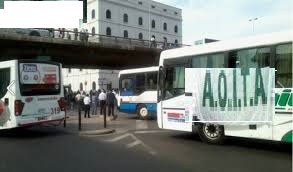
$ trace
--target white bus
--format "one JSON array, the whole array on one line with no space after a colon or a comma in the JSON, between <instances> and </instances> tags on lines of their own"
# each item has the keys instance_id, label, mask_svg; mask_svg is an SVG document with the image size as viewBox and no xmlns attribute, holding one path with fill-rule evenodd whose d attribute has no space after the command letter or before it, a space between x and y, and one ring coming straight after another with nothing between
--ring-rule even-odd
<instances>
[{"instance_id":1,"label":"white bus","mask_svg":"<svg viewBox=\"0 0 293 172\"><path fill-rule=\"evenodd\" d=\"M275 33L250 37L238 40L222 41L199 46L195 46L163 51L161 54L159 65L159 85L157 113L157 118L158 126L164 129L197 132L203 141L209 143L222 143L226 136L231 136L269 140L288 142L292 142L292 114L293 110L292 103L292 48L293 32ZM272 72L266 77L261 77L262 72L268 69ZM254 119L259 119L267 114L266 120L251 120ZM247 121L243 120L244 115L252 117ZM273 102L270 111L267 100ZM272 91L268 88L271 83ZM231 113L230 117L224 116ZM254 95L250 97L245 94ZM228 74L228 70L233 71ZM251 71L251 76L247 72ZM255 88L250 88L253 84ZM259 109L264 109L264 111L259 111ZM222 118L226 120L218 120Z\"/></svg>"},{"instance_id":2,"label":"white bus","mask_svg":"<svg viewBox=\"0 0 293 172\"><path fill-rule=\"evenodd\" d=\"M138 117L142 119L147 119L153 117L155 117L157 108L157 81L158 67L149 67L145 68L141 68L135 69L123 70L119 72L119 88L118 107L121 112L132 113L137 113Z\"/></svg>"},{"instance_id":3,"label":"white bus","mask_svg":"<svg viewBox=\"0 0 293 172\"><path fill-rule=\"evenodd\" d=\"M33 126L38 124L51 122L55 123L64 121L65 113L64 93L61 72L61 64L53 62L32 60L12 60L8 61L4 61L0 62L0 129L7 129L19 127Z\"/></svg>"}]
</instances>

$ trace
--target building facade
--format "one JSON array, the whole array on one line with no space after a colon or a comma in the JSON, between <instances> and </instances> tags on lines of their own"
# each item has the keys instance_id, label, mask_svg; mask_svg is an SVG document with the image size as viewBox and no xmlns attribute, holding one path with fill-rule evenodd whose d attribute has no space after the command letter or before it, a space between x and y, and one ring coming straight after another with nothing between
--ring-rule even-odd
<instances>
[{"instance_id":1,"label":"building facade","mask_svg":"<svg viewBox=\"0 0 293 172\"><path fill-rule=\"evenodd\" d=\"M99 89L103 89L107 90L109 89L118 88L119 85L118 76L119 71L115 70L102 70L96 69L98 70L88 69L72 69L68 68L66 69L62 69L63 76L64 80L64 85L69 86L71 87L72 91L77 91L81 90L87 92L88 92L94 87L95 87L97 91Z\"/></svg>"},{"instance_id":2,"label":"building facade","mask_svg":"<svg viewBox=\"0 0 293 172\"><path fill-rule=\"evenodd\" d=\"M150 0L87 0L87 23L82 26L91 33L120 37L136 39L150 40L151 36L155 36L155 40L158 41L163 42L165 37L168 43L175 43L182 44L182 10L180 9Z\"/></svg>"},{"instance_id":3,"label":"building facade","mask_svg":"<svg viewBox=\"0 0 293 172\"><path fill-rule=\"evenodd\" d=\"M87 0L87 23L82 24L81 28L88 29L89 33L112 36L135 39L148 40L154 35L156 41L163 42L165 37L168 43L176 44L182 44L182 10L177 8L150 0ZM118 88L119 84L118 77L118 71L111 70L67 69L63 69L64 83L66 85L71 85L73 91L84 90L87 92L91 90L94 84L96 85L96 89ZM94 40L94 37L90 38Z\"/></svg>"}]
</instances>

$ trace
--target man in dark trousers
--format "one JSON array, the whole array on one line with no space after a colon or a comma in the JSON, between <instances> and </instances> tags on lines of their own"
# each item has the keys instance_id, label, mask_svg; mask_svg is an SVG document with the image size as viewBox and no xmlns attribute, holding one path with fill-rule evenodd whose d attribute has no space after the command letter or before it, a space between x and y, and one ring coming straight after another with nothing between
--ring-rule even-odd
<instances>
[{"instance_id":1,"label":"man in dark trousers","mask_svg":"<svg viewBox=\"0 0 293 172\"><path fill-rule=\"evenodd\" d=\"M100 111L100 115L106 115L106 94L104 90L102 90L101 94L100 92L98 99L99 97L100 105L100 109L101 107Z\"/></svg>"},{"instance_id":2,"label":"man in dark trousers","mask_svg":"<svg viewBox=\"0 0 293 172\"><path fill-rule=\"evenodd\" d=\"M113 118L114 120L118 117L114 115L114 107L116 98L114 93L110 90L109 90L107 94L107 98L106 101L108 108L108 116L111 116L111 113Z\"/></svg>"},{"instance_id":3,"label":"man in dark trousers","mask_svg":"<svg viewBox=\"0 0 293 172\"><path fill-rule=\"evenodd\" d=\"M84 104L85 114L84 116L86 119L86 115L89 119L90 117L90 105L91 101L89 96L87 93L86 96L85 95L83 102L84 100Z\"/></svg>"}]
</instances>

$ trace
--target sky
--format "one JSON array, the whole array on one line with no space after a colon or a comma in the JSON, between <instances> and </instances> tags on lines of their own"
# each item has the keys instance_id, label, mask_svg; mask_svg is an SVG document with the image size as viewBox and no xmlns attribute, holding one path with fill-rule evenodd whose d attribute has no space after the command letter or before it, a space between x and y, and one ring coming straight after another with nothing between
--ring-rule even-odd
<instances>
[{"instance_id":1,"label":"sky","mask_svg":"<svg viewBox=\"0 0 293 172\"><path fill-rule=\"evenodd\" d=\"M182 9L182 17L183 21L182 25L183 39L183 44L194 44L194 41L206 38L225 40L249 36L257 34L293 30L293 0L154 0L156 1ZM254 32L253 29L253 22L248 21L255 18L259 18L254 21Z\"/></svg>"}]
</instances>

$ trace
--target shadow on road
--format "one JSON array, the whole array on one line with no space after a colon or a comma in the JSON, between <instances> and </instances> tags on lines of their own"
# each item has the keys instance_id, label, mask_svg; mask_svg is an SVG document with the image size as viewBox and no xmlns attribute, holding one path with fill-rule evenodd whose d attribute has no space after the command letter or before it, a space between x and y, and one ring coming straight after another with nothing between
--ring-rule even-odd
<instances>
[{"instance_id":1,"label":"shadow on road","mask_svg":"<svg viewBox=\"0 0 293 172\"><path fill-rule=\"evenodd\" d=\"M28 128L17 128L5 130L0 130L0 138L12 138L27 139L38 138L54 136L66 135L66 133L56 127L47 126L43 126L39 125L41 126L36 126Z\"/></svg>"},{"instance_id":2,"label":"shadow on road","mask_svg":"<svg viewBox=\"0 0 293 172\"><path fill-rule=\"evenodd\" d=\"M219 145L217 146L228 147L226 148L233 146L233 147L246 148L258 150L270 151L277 152L285 152L291 154L292 154L292 144L283 143L274 141L263 140L255 139L251 139L236 137L227 137L223 145ZM172 138L188 141L202 142L198 134L194 133L178 133L171 136L174 137ZM209 145L206 143L205 143L205 144Z\"/></svg>"},{"instance_id":3,"label":"shadow on road","mask_svg":"<svg viewBox=\"0 0 293 172\"><path fill-rule=\"evenodd\" d=\"M254 139L250 139L234 137L228 137L225 143L225 145L230 146L244 147L247 148L261 150L277 152L286 152L292 154L292 144L285 143L273 141L265 140Z\"/></svg>"},{"instance_id":4,"label":"shadow on road","mask_svg":"<svg viewBox=\"0 0 293 172\"><path fill-rule=\"evenodd\" d=\"M172 135L172 137L176 139L180 139L188 141L196 141L201 142L200 138L199 138L198 134L194 133L189 133L185 132L183 133L179 133L175 135Z\"/></svg>"}]
</instances>

